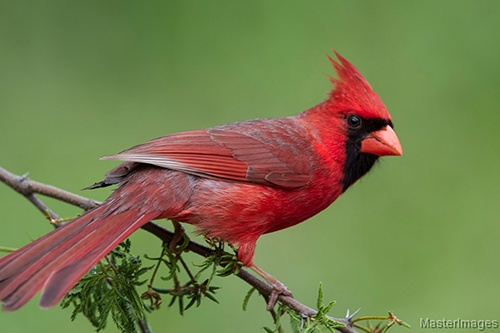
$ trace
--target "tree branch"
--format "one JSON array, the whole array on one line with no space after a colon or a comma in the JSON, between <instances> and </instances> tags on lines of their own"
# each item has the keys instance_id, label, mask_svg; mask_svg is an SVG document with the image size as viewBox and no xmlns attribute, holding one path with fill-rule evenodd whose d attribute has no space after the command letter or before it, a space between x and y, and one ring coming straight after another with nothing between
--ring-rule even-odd
<instances>
[{"instance_id":1,"label":"tree branch","mask_svg":"<svg viewBox=\"0 0 500 333\"><path fill-rule=\"evenodd\" d=\"M85 210L89 210L100 204L100 202L60 189L56 187L31 180L26 175L20 176L14 174L0 167L0 180L32 202L45 216L47 211L52 219L59 219L61 218L39 199L35 194L41 194L79 207ZM269 284L253 275L244 269L241 269L237 275L241 279L259 291L262 296L269 297L273 289ZM317 311L299 302L292 297L280 295L279 301L300 315L306 317L312 317L316 315ZM149 222L141 228L156 236L164 242L169 242L174 238L174 233L164 228L153 222ZM190 241L186 249L204 257L208 257L216 253L214 250L208 247L198 243ZM335 329L344 333L357 333L350 321L351 318L342 319L336 318L330 318L347 326Z\"/></svg>"}]
</instances>

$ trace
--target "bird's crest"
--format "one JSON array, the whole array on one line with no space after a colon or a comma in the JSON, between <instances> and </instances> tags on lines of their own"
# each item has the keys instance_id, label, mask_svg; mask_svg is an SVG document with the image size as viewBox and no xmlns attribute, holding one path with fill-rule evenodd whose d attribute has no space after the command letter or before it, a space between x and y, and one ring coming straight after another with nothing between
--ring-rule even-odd
<instances>
[{"instance_id":1,"label":"bird's crest","mask_svg":"<svg viewBox=\"0 0 500 333\"><path fill-rule=\"evenodd\" d=\"M357 111L359 114L368 118L378 117L390 120L390 116L385 106L378 96L373 90L368 82L350 62L335 51L334 52L339 60L339 63L327 55L335 69L338 78L329 77L334 85L334 89L330 93L330 101L334 103L336 107L346 111Z\"/></svg>"}]
</instances>

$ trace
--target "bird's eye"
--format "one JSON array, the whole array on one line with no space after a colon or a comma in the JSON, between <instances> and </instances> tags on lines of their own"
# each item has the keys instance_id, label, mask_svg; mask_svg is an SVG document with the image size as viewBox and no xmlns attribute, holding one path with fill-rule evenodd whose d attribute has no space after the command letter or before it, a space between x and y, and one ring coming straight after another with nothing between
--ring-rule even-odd
<instances>
[{"instance_id":1,"label":"bird's eye","mask_svg":"<svg viewBox=\"0 0 500 333\"><path fill-rule=\"evenodd\" d=\"M361 127L362 123L362 119L356 115L349 115L346 121L348 125L351 129L358 129Z\"/></svg>"}]
</instances>

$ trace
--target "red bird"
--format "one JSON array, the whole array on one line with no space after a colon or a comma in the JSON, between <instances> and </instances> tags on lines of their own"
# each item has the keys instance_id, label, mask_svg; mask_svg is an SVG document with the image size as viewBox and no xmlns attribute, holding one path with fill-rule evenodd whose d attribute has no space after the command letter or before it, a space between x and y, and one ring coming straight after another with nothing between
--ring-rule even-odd
<instances>
[{"instance_id":1,"label":"red bird","mask_svg":"<svg viewBox=\"0 0 500 333\"><path fill-rule=\"evenodd\" d=\"M384 105L368 83L350 62L337 54L339 63L330 58L339 79L331 79L335 87L327 100L312 108L292 117L249 120L206 129L169 135L136 146L115 155L102 158L125 162L109 172L104 180L95 184L91 188L119 184L118 189L101 205L26 246L0 259L0 299L3 303L3 310L12 311L21 307L43 288L39 306L46 308L56 305L87 271L123 240L150 220L165 219L192 224L202 234L225 241L239 247L238 256L243 263L265 277L281 293L289 294L285 287L252 264L256 242L261 235L293 226L311 217L326 208L371 168L380 156L402 155L402 148L393 128L391 118Z\"/></svg>"}]
</instances>

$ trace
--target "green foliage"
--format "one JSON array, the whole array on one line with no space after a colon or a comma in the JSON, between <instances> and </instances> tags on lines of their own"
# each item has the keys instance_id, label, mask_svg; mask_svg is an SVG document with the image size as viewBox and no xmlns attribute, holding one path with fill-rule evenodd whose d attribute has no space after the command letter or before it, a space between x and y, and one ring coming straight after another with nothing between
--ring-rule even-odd
<instances>
[{"instance_id":1,"label":"green foliage","mask_svg":"<svg viewBox=\"0 0 500 333\"><path fill-rule=\"evenodd\" d=\"M290 318L290 324L293 333L318 333L324 331L334 332L335 328L346 326L344 324L336 321L327 316L327 314L335 303L335 301L331 301L327 305L323 305L323 296L322 283L320 283L319 287L317 303L318 313L313 317L303 317L287 307L280 304L275 321L276 326L273 331L266 327L265 330L269 332L282 332L280 321L282 314L287 313Z\"/></svg>"},{"instance_id":2,"label":"green foliage","mask_svg":"<svg viewBox=\"0 0 500 333\"><path fill-rule=\"evenodd\" d=\"M243 264L242 262L238 260L237 250L232 254L225 251L225 243L217 240L207 240L210 246L214 248L215 252L216 253L206 258L205 261L198 265L195 265L201 268L197 275L197 278L203 272L211 267L212 272L211 272L209 280L211 281L215 275L222 277L226 277L234 274L238 274ZM221 266L223 267L218 270L216 269Z\"/></svg>"},{"instance_id":3,"label":"green foliage","mask_svg":"<svg viewBox=\"0 0 500 333\"><path fill-rule=\"evenodd\" d=\"M351 320L353 327L357 328L369 333L373 332L374 333L384 333L396 323L400 326L406 327L406 328L410 329L411 327L408 323L396 317L392 311L388 311L388 316L369 316L359 317ZM365 327L358 324L361 321L368 321L368 327ZM379 320L379 322L374 326L370 323L371 320Z\"/></svg>"},{"instance_id":4,"label":"green foliage","mask_svg":"<svg viewBox=\"0 0 500 333\"><path fill-rule=\"evenodd\" d=\"M171 296L169 307L177 303L181 315L195 305L199 308L204 298L219 303L215 296L219 287L212 285L214 277L226 277L239 272L242 266L236 253L227 253L222 242L209 240L209 244L215 249L214 254L208 257L201 264L192 264L199 270L194 273L184 260L182 254L188 243L184 240L183 244L172 249L165 243L159 257L145 257L149 260L155 261L155 266L143 267L140 259L130 253L130 240L124 241L86 274L64 299L61 305L64 309L73 305L72 321L79 314L83 314L98 331L104 329L110 316L117 327L123 332L151 332L147 320L146 313L159 308L162 302L162 295ZM335 303L335 300L323 305L323 288L320 282L317 300L317 314L311 317L304 317L282 304L278 303L277 311L271 311L274 322L274 328L262 327L268 333L283 333L282 316L288 314L290 321L290 326L293 333L317 333L325 331L334 332L335 329L346 325L331 318L327 314ZM354 327L367 332L385 332L395 323L409 328L408 324L398 318L390 311L388 316L379 316L361 317L351 320ZM146 292L139 296L137 289L148 281L140 278L152 268L153 272ZM159 280L172 284L168 289L155 286L155 280L162 267L164 271ZM376 326L363 327L357 323L364 320L379 320ZM256 289L252 288L247 293L243 302L243 311L247 308L248 302ZM180 282L187 277L187 281Z\"/></svg>"},{"instance_id":5,"label":"green foliage","mask_svg":"<svg viewBox=\"0 0 500 333\"><path fill-rule=\"evenodd\" d=\"M167 294L172 296L168 306L172 306L177 302L181 316L187 310L196 304L196 308L200 306L203 298L207 298L215 303L219 303L215 296L215 292L220 288L210 284L215 276L228 276L226 268L231 263L231 268L235 266L230 259L235 257L224 252L222 242L216 250L216 254L207 258L200 264L192 264L196 267L200 268L196 274L193 274L191 270L185 262L181 255L188 242L183 242L185 243L175 249L180 253L173 253L167 244L164 245L161 256L157 258L147 258L153 260L157 260L157 265L150 284L150 291L148 292L151 298L153 292L156 293L155 298L160 299L159 294ZM170 288L161 288L153 286L155 276L160 266L166 266L168 270L168 274L160 279L164 281L171 281L174 285ZM185 272L189 278L187 282L183 283L180 282L180 276L181 271ZM203 272L210 269L209 277L200 282ZM221 271L217 271L217 267L222 264L226 265ZM148 298L144 294L142 298Z\"/></svg>"},{"instance_id":6,"label":"green foliage","mask_svg":"<svg viewBox=\"0 0 500 333\"><path fill-rule=\"evenodd\" d=\"M251 288L247 293L244 299L242 307L244 311L246 311L249 300L253 293L256 289L255 288Z\"/></svg>"},{"instance_id":7,"label":"green foliage","mask_svg":"<svg viewBox=\"0 0 500 333\"><path fill-rule=\"evenodd\" d=\"M105 260L92 268L77 284L62 301L61 305L64 309L72 305L75 307L71 316L72 321L80 313L86 317L98 332L105 328L109 315L121 332L140 332L139 326L147 326L146 312L147 310L135 288L142 285L147 281L140 278L152 267L142 267L141 260L130 253L130 241L126 240L105 257Z\"/></svg>"},{"instance_id":8,"label":"green foliage","mask_svg":"<svg viewBox=\"0 0 500 333\"><path fill-rule=\"evenodd\" d=\"M206 258L201 264L192 264L200 269L194 275L181 255L189 242L185 236L183 243L174 249L175 253L164 243L160 257L145 257L156 262L153 266L143 267L140 259L130 253L130 241L126 240L89 271L64 299L61 305L64 309L72 305L74 309L71 317L73 321L78 314L83 314L98 331L105 329L109 315L121 332L144 332L147 325L146 313L159 308L162 301L162 293L172 296L168 306L178 304L181 315L195 304L199 307L204 297L218 304L215 294L219 287L211 285L212 281L215 276L225 277L239 272L243 264L237 260L237 254L231 254L224 251L224 246L223 242L213 241L208 242L215 248L215 254ZM166 274L160 278L173 284L170 288L162 288L154 286L156 276L160 269L166 267ZM147 291L140 296L136 288L144 285L147 280L140 278L148 271L154 268ZM188 275L188 280L181 284L181 280L184 275ZM202 280L202 276L207 271L211 272ZM144 304L145 299L150 304Z\"/></svg>"},{"instance_id":9,"label":"green foliage","mask_svg":"<svg viewBox=\"0 0 500 333\"><path fill-rule=\"evenodd\" d=\"M331 300L327 305L323 305L323 295L322 282L319 286L317 302L316 306L318 310L315 316L309 317L302 316L286 306L279 304L278 310L273 317L275 325L273 329L266 327L262 328L268 333L284 333L281 323L281 318L284 313L288 314L290 319L290 325L292 333L318 333L326 331L334 333L334 329L345 326L345 324L337 321L328 316L327 314L336 302ZM411 328L410 325L398 318L389 310L389 316L373 316L361 317L350 320L354 327L365 332L372 333L384 333L396 323L407 328ZM377 326L371 326L371 323L367 328L356 323L365 320L378 320ZM245 298L244 307L245 308L251 295L254 290L250 290Z\"/></svg>"}]
</instances>

